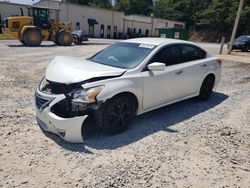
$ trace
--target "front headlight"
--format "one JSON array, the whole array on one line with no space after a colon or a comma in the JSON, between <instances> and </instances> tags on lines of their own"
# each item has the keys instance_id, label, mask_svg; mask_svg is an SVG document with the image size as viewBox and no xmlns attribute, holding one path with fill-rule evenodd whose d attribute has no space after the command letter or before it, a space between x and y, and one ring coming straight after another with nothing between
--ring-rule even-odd
<instances>
[{"instance_id":1,"label":"front headlight","mask_svg":"<svg viewBox=\"0 0 250 188\"><path fill-rule=\"evenodd\" d=\"M42 91L49 85L49 83L46 79L45 76L40 83L39 86L39 90Z\"/></svg>"},{"instance_id":2,"label":"front headlight","mask_svg":"<svg viewBox=\"0 0 250 188\"><path fill-rule=\"evenodd\" d=\"M105 86L100 86L96 87L87 89L83 89L75 91L72 94L72 102L81 103L92 103L96 101L96 97L101 91L104 87Z\"/></svg>"}]
</instances>

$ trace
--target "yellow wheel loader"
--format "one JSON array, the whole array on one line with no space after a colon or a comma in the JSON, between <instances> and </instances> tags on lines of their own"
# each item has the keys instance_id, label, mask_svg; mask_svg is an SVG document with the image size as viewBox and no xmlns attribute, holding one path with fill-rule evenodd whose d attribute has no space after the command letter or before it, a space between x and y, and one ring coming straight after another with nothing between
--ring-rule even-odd
<instances>
[{"instance_id":1,"label":"yellow wheel loader","mask_svg":"<svg viewBox=\"0 0 250 188\"><path fill-rule=\"evenodd\" d=\"M9 17L4 19L4 32L5 32L19 39L21 43L27 46L39 46L43 40L47 40L54 41L57 45L64 46L70 46L73 41L73 36L71 35L72 25L71 23L63 24L65 23L55 23L50 21L49 16L49 11L47 8L35 7L28 7L28 16L23 16L23 10L20 8L22 16L17 16Z\"/></svg>"}]
</instances>

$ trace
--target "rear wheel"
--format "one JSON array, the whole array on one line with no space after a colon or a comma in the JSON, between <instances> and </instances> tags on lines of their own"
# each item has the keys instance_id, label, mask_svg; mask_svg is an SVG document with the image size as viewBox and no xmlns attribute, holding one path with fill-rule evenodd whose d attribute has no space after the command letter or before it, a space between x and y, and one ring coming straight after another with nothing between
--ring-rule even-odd
<instances>
[{"instance_id":1,"label":"rear wheel","mask_svg":"<svg viewBox=\"0 0 250 188\"><path fill-rule=\"evenodd\" d=\"M100 120L102 120L98 123L101 128L106 132L111 134L115 134L120 133L127 129L134 119L135 115L136 106L134 102L126 96L120 96L113 98L105 105L102 113L100 114L102 118Z\"/></svg>"},{"instance_id":2,"label":"rear wheel","mask_svg":"<svg viewBox=\"0 0 250 188\"><path fill-rule=\"evenodd\" d=\"M72 44L73 40L73 38L71 34L67 32L62 32L58 34L57 37L57 44L61 46L70 46Z\"/></svg>"},{"instance_id":3,"label":"rear wheel","mask_svg":"<svg viewBox=\"0 0 250 188\"><path fill-rule=\"evenodd\" d=\"M22 44L29 46L39 46L41 44L42 40L42 36L39 30L36 29L32 29L27 31L24 33L23 39L24 43Z\"/></svg>"},{"instance_id":4,"label":"rear wheel","mask_svg":"<svg viewBox=\"0 0 250 188\"><path fill-rule=\"evenodd\" d=\"M201 100L207 100L210 96L213 90L214 84L215 79L213 75L208 75L204 80L200 89L199 96L197 97Z\"/></svg>"}]
</instances>

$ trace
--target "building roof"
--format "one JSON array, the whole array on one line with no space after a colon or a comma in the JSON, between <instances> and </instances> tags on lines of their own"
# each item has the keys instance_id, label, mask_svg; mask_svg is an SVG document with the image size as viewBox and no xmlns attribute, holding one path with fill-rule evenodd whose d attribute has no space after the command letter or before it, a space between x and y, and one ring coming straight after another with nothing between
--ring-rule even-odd
<instances>
[{"instance_id":1,"label":"building roof","mask_svg":"<svg viewBox=\"0 0 250 188\"><path fill-rule=\"evenodd\" d=\"M105 8L101 8L93 5L93 6L88 5L84 5L76 3L69 2L60 0L39 0L38 2L34 3L34 5L35 5L39 4L38 5L43 2L47 2L49 1L49 3L57 3L61 5L62 4L64 4L68 6L68 5L77 6L84 7L90 9L88 8L92 9L101 10L112 12L115 12L123 14L125 13L120 11ZM51 7L51 4L50 5Z\"/></svg>"},{"instance_id":2,"label":"building roof","mask_svg":"<svg viewBox=\"0 0 250 188\"><path fill-rule=\"evenodd\" d=\"M193 44L192 42L188 42L183 40L174 39L166 38L158 38L151 37L147 38L138 38L130 39L122 41L120 42L128 42L133 43L146 44L151 45L158 46L162 44L180 43L184 43Z\"/></svg>"},{"instance_id":3,"label":"building roof","mask_svg":"<svg viewBox=\"0 0 250 188\"><path fill-rule=\"evenodd\" d=\"M45 9L54 10L58 10L60 9L53 8L46 6L40 6L35 4L37 3L31 4L17 3L8 2L2 1L0 0L0 3L3 4L12 5L21 6L32 7Z\"/></svg>"},{"instance_id":4,"label":"building roof","mask_svg":"<svg viewBox=\"0 0 250 188\"><path fill-rule=\"evenodd\" d=\"M3 1L0 0L0 3L3 4L17 5L20 6L30 6L31 4L17 3L15 3Z\"/></svg>"}]
</instances>

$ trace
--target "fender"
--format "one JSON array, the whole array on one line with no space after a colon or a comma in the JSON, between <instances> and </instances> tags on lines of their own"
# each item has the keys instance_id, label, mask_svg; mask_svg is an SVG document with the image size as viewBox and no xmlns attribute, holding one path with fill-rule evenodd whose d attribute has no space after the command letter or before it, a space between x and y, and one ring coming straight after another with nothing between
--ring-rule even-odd
<instances>
[{"instance_id":1,"label":"fender","mask_svg":"<svg viewBox=\"0 0 250 188\"><path fill-rule=\"evenodd\" d=\"M23 37L25 33L26 32L32 29L35 29L39 31L40 33L40 29L36 26L32 26L29 25L25 26L21 29L19 37L19 40L23 40Z\"/></svg>"},{"instance_id":2,"label":"fender","mask_svg":"<svg viewBox=\"0 0 250 188\"><path fill-rule=\"evenodd\" d=\"M142 79L138 79L137 77L132 77L124 79L123 77L120 77L112 79L112 81L108 80L105 80L96 82L88 83L81 86L84 88L89 88L97 86L104 85L104 89L97 95L97 101L105 101L112 98L117 95L121 93L128 92L132 94L137 98L138 104L138 109L141 108L142 100ZM114 89L115 87L115 91Z\"/></svg>"},{"instance_id":3,"label":"fender","mask_svg":"<svg viewBox=\"0 0 250 188\"><path fill-rule=\"evenodd\" d=\"M213 74L215 76L215 80L214 85L215 87L219 82L221 78L221 71L219 68L217 71L214 69L209 70L206 74L205 74L201 80L200 87L198 88L200 88L204 80L209 74Z\"/></svg>"}]
</instances>

